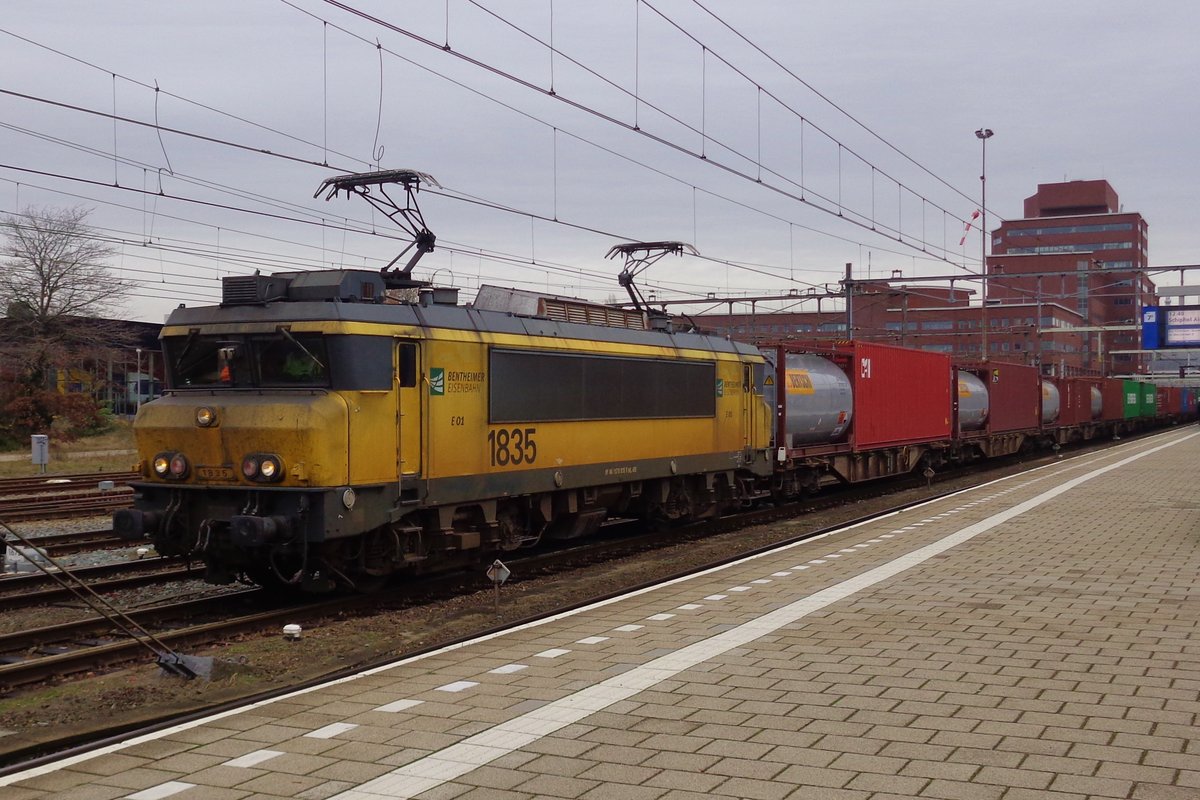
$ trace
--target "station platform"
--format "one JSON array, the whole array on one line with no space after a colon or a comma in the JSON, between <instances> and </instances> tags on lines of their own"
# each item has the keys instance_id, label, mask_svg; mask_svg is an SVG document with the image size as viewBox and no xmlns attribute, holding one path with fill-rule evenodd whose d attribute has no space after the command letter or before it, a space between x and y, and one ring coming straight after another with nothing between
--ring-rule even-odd
<instances>
[{"instance_id":1,"label":"station platform","mask_svg":"<svg viewBox=\"0 0 1200 800\"><path fill-rule=\"evenodd\" d=\"M4 800L60 799L215 800L286 798L325 800L584 798L588 800L686 800L740 798L1035 800L1200 798L1200 494L1200 428L1190 425L997 481L824 536L527 626L1 779Z\"/></svg>"}]
</instances>

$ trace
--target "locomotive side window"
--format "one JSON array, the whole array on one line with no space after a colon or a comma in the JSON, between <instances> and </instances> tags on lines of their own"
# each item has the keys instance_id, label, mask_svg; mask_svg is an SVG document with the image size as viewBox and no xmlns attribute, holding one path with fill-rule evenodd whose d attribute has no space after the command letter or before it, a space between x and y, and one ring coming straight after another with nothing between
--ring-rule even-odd
<instances>
[{"instance_id":1,"label":"locomotive side window","mask_svg":"<svg viewBox=\"0 0 1200 800\"><path fill-rule=\"evenodd\" d=\"M417 347L415 343L401 343L398 348L398 378L399 386L403 388L411 388L418 385L417 362Z\"/></svg>"},{"instance_id":2,"label":"locomotive side window","mask_svg":"<svg viewBox=\"0 0 1200 800\"><path fill-rule=\"evenodd\" d=\"M715 382L716 372L714 362L675 361L654 359L503 350L496 348L490 354L489 410L491 423L582 420L713 417L716 412Z\"/></svg>"}]
</instances>

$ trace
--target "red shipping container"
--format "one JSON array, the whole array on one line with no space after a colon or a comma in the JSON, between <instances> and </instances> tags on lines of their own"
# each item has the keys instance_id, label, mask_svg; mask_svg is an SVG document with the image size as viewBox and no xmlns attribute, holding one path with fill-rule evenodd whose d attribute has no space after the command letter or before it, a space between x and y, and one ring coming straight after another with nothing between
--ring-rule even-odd
<instances>
[{"instance_id":1,"label":"red shipping container","mask_svg":"<svg viewBox=\"0 0 1200 800\"><path fill-rule=\"evenodd\" d=\"M1000 362L990 362L986 364L973 364L963 367L981 379L988 388L989 408L986 430L990 433L1038 428L1040 417L1040 380L1038 368L1034 366Z\"/></svg>"},{"instance_id":2,"label":"red shipping container","mask_svg":"<svg viewBox=\"0 0 1200 800\"><path fill-rule=\"evenodd\" d=\"M1101 382L1102 400L1103 405L1102 414L1102 419L1106 421L1119 421L1124 419L1125 408L1124 381L1119 378L1102 378Z\"/></svg>"},{"instance_id":3,"label":"red shipping container","mask_svg":"<svg viewBox=\"0 0 1200 800\"><path fill-rule=\"evenodd\" d=\"M844 366L851 378L854 396L853 443L857 450L900 444L947 439L951 437L953 404L952 391L954 384L949 355L873 343L856 341L839 348L843 356L849 356L851 362Z\"/></svg>"},{"instance_id":4,"label":"red shipping container","mask_svg":"<svg viewBox=\"0 0 1200 800\"><path fill-rule=\"evenodd\" d=\"M1183 413L1183 406L1182 389L1179 387L1164 387L1166 395L1165 400L1166 401L1165 408L1159 412L1171 415L1177 415Z\"/></svg>"}]
</instances>

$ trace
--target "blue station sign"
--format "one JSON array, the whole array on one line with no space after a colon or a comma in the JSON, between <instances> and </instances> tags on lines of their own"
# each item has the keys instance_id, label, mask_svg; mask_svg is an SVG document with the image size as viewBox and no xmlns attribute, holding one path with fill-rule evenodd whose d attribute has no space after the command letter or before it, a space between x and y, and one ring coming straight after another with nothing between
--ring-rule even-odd
<instances>
[{"instance_id":1,"label":"blue station sign","mask_svg":"<svg viewBox=\"0 0 1200 800\"><path fill-rule=\"evenodd\" d=\"M1146 349L1200 348L1200 306L1145 306L1142 310L1142 346Z\"/></svg>"}]
</instances>

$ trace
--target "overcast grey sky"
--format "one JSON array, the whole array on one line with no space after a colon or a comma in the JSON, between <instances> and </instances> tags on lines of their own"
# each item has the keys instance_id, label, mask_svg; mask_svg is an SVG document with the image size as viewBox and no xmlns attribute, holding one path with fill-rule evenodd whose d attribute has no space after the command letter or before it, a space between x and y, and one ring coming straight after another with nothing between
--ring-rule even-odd
<instances>
[{"instance_id":1,"label":"overcast grey sky","mask_svg":"<svg viewBox=\"0 0 1200 800\"><path fill-rule=\"evenodd\" d=\"M1103 178L1150 224L1151 265L1195 264L1193 231L1200 170L1191 125L1200 120L1194 35L1200 28L1200 5L1183 0L1131 5L1117 2L785 2L781 0L442 0L438 2L275 0L103 3L8 0L0 26L0 213L36 206L86 205L94 225L119 243L118 269L143 287L124 315L158 322L172 306L215 301L220 275L337 265L379 268L404 247L392 225L358 199L312 199L319 182L333 173L413 167L435 176L445 191L420 193L421 208L440 245L417 266L417 276L460 286L468 297L481 282L601 299L625 297L614 280L622 265L603 256L619 240L684 240L704 256L663 260L643 274L644 289L662 297L773 293L835 282L849 261L860 275L937 275L979 270L979 233L959 246L964 221L980 204L980 126L995 130L987 146L988 222L1017 217L1038 183Z\"/></svg>"}]
</instances>

